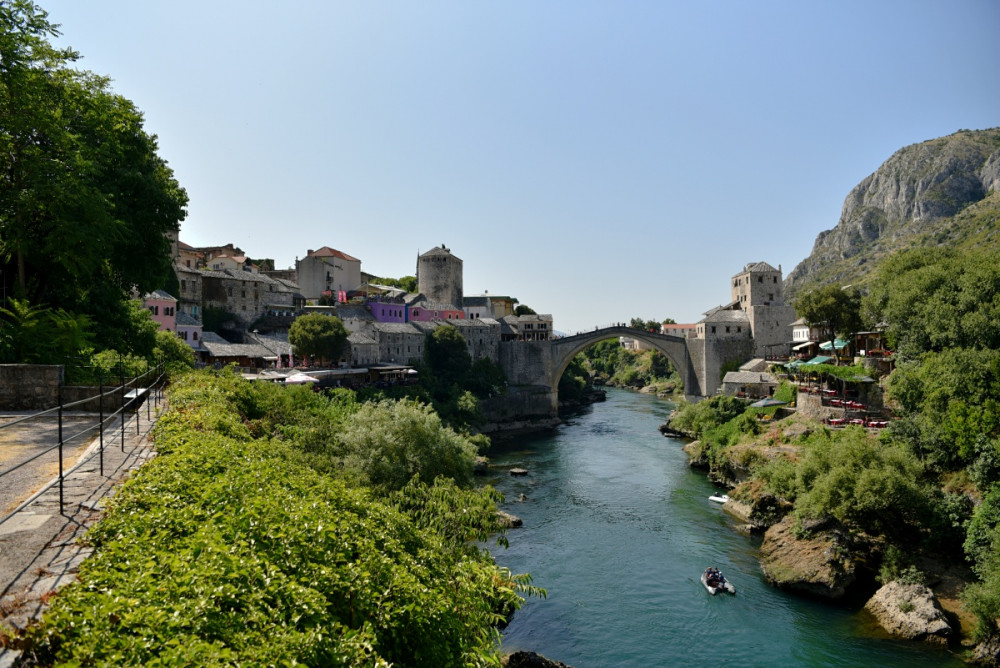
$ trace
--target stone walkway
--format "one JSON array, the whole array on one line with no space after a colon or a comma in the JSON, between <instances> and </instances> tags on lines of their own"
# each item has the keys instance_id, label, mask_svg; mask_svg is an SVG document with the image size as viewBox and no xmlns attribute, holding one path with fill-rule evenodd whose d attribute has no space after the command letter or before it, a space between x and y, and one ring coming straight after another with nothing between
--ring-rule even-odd
<instances>
[{"instance_id":1,"label":"stone walkway","mask_svg":"<svg viewBox=\"0 0 1000 668\"><path fill-rule=\"evenodd\" d=\"M64 473L63 505L60 513L60 487L56 476L0 525L0 642L16 640L18 633L41 616L51 595L61 587L75 580L80 565L93 551L79 541L100 515L104 500L111 497L130 472L156 455L149 434L163 406L161 402L159 406L141 407L136 415L126 415L124 447L121 438L120 421L116 421L105 431L102 476L100 439L94 440L72 468ZM0 647L0 668L10 668L21 654L16 648Z\"/></svg>"}]
</instances>

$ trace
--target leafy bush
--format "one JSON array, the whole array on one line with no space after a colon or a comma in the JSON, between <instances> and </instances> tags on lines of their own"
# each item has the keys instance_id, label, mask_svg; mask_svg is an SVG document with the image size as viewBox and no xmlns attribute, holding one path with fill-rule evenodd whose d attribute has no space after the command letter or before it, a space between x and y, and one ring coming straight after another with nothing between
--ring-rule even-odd
<instances>
[{"instance_id":1,"label":"leafy bush","mask_svg":"<svg viewBox=\"0 0 1000 668\"><path fill-rule=\"evenodd\" d=\"M745 402L734 397L722 396L717 396L697 403L682 403L672 417L670 423L671 427L689 435L693 438L700 438L707 430L717 427L742 414L746 409Z\"/></svg>"},{"instance_id":2,"label":"leafy bush","mask_svg":"<svg viewBox=\"0 0 1000 668\"><path fill-rule=\"evenodd\" d=\"M817 518L832 516L847 525L875 535L902 536L913 532L927 515L927 494L920 484L922 468L918 460L901 444L881 443L859 428L850 428L836 433L822 432L813 435L797 470L797 489L796 511L801 516Z\"/></svg>"},{"instance_id":3,"label":"leafy bush","mask_svg":"<svg viewBox=\"0 0 1000 668\"><path fill-rule=\"evenodd\" d=\"M80 580L56 597L42 624L28 634L39 664L166 665L260 665L429 666L480 665L497 662L499 611L518 607L521 592L542 594L526 578L496 567L489 555L470 542L496 530L496 492L465 490L442 478L428 485L413 479L385 498L318 472L299 457L296 442L274 425L281 437L252 438L252 421L277 419L277 391L291 390L247 383L229 373L188 373L171 389L171 407L155 428L160 455L137 472L111 503L106 516L89 534L96 551L81 569ZM436 426L426 412L408 404L398 413L378 405L359 408L347 417L359 424L371 417L408 420L409 427L427 431L421 444L429 448ZM331 410L338 404L314 402L308 410Z\"/></svg>"},{"instance_id":4,"label":"leafy bush","mask_svg":"<svg viewBox=\"0 0 1000 668\"><path fill-rule=\"evenodd\" d=\"M345 420L337 437L339 454L346 468L361 472L370 484L387 489L400 489L415 477L425 483L430 483L439 476L449 477L462 487L471 484L476 447L465 438L442 424L440 419L429 406L404 401L392 402L366 403Z\"/></svg>"}]
</instances>

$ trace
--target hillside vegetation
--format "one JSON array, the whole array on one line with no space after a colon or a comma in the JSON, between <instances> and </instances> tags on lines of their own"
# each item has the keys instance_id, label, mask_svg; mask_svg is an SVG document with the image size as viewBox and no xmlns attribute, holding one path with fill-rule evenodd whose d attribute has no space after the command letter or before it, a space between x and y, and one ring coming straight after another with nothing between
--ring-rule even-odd
<instances>
[{"instance_id":1,"label":"hillside vegetation","mask_svg":"<svg viewBox=\"0 0 1000 668\"><path fill-rule=\"evenodd\" d=\"M870 281L881 260L898 251L916 247L959 250L1000 250L1000 128L978 131L963 130L948 136L905 147L897 152L852 190L845 200L841 217L835 227L819 234L810 254L786 278L785 293L789 300L812 287L830 283L864 285Z\"/></svg>"}]
</instances>

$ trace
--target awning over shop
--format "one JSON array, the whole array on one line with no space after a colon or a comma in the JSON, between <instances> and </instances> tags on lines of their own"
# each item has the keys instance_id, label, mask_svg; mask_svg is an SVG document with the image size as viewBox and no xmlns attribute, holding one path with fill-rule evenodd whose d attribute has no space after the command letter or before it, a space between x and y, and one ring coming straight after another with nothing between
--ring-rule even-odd
<instances>
[{"instance_id":1,"label":"awning over shop","mask_svg":"<svg viewBox=\"0 0 1000 668\"><path fill-rule=\"evenodd\" d=\"M792 348L793 352L809 346L814 345L815 345L815 342L811 341L807 341L794 346Z\"/></svg>"},{"instance_id":2,"label":"awning over shop","mask_svg":"<svg viewBox=\"0 0 1000 668\"><path fill-rule=\"evenodd\" d=\"M827 356L817 356L806 362L801 366L815 365L824 364L829 362L834 358Z\"/></svg>"},{"instance_id":3,"label":"awning over shop","mask_svg":"<svg viewBox=\"0 0 1000 668\"><path fill-rule=\"evenodd\" d=\"M849 343L848 341L841 339L837 338L834 343L837 350L845 348ZM827 351L831 350L831 345L829 341L827 341L820 344L820 348Z\"/></svg>"}]
</instances>

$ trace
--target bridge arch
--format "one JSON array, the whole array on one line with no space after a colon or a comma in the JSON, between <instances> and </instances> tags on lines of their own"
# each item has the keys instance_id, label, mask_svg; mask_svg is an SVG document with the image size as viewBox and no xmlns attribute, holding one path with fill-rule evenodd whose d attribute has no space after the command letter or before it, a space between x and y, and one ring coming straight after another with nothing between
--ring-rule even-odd
<instances>
[{"instance_id":1,"label":"bridge arch","mask_svg":"<svg viewBox=\"0 0 1000 668\"><path fill-rule=\"evenodd\" d=\"M645 342L668 358L677 370L684 383L686 396L696 396L700 394L699 382L690 355L686 340L682 337L648 332L625 326L612 326L557 339L552 341L550 375L547 383L552 389L552 400L554 408L558 408L558 387L560 379L573 358L583 350L603 340L624 336Z\"/></svg>"}]
</instances>

